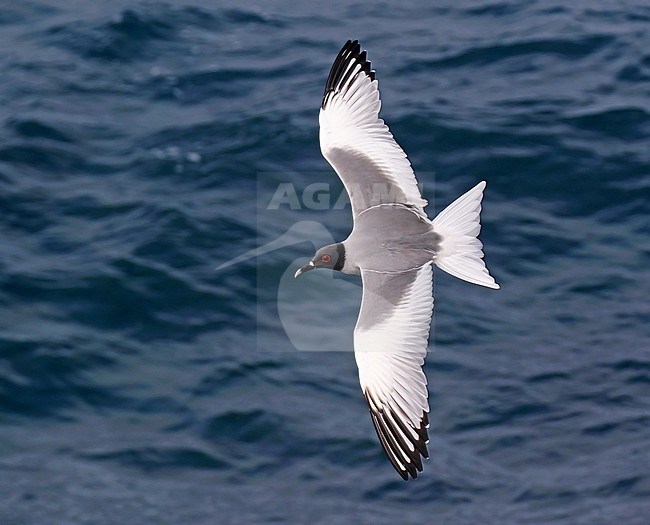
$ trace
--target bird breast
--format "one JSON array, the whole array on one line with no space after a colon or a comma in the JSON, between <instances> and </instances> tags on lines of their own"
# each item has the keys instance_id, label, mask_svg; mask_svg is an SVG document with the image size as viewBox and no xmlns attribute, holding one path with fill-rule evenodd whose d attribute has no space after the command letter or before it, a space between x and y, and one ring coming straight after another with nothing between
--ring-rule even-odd
<instances>
[{"instance_id":1,"label":"bird breast","mask_svg":"<svg viewBox=\"0 0 650 525\"><path fill-rule=\"evenodd\" d=\"M440 237L433 231L431 223L421 212L400 204L382 204L368 209L357 216L352 233L345 242L346 255L354 265L363 269L385 272L400 272L419 267L433 259L440 243Z\"/></svg>"}]
</instances>

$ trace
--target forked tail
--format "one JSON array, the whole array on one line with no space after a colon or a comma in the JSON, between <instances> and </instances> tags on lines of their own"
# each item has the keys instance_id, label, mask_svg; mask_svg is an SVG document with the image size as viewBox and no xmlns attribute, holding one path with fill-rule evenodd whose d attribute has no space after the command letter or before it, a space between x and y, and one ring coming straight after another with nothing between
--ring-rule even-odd
<instances>
[{"instance_id":1,"label":"forked tail","mask_svg":"<svg viewBox=\"0 0 650 525\"><path fill-rule=\"evenodd\" d=\"M438 267L450 274L468 282L496 289L500 288L488 271L483 260L482 244L477 237L481 228L480 221L481 203L486 182L482 181L443 210L433 221L433 230L441 236L441 244L434 262Z\"/></svg>"}]
</instances>

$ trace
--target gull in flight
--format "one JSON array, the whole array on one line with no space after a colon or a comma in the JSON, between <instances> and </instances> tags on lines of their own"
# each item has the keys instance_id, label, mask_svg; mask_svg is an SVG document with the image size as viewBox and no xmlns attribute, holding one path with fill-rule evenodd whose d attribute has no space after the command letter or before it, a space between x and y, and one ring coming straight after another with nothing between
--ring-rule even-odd
<instances>
[{"instance_id":1,"label":"gull in flight","mask_svg":"<svg viewBox=\"0 0 650 525\"><path fill-rule=\"evenodd\" d=\"M381 104L375 72L357 40L345 44L334 61L326 84L319 117L321 152L341 179L350 197L354 223L352 231L346 240L320 248L308 264L296 271L295 277L313 269L324 268L362 276L363 292L361 306L354 334L354 349L361 385L377 435L392 465L404 480L415 478L422 469L422 458L428 458L428 398L427 381L422 368L427 350L433 307L432 284L432 264L463 280L490 288L499 289L483 262L482 244L479 240L481 201L486 183L482 181L451 204L431 221L424 211L427 201L422 198L410 163L379 114Z\"/></svg>"}]
</instances>

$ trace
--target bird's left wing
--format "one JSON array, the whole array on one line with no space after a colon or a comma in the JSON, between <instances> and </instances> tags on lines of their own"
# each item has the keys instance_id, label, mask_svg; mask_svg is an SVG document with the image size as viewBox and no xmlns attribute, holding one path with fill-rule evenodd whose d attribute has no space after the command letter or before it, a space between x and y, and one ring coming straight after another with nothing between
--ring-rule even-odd
<instances>
[{"instance_id":1,"label":"bird's left wing","mask_svg":"<svg viewBox=\"0 0 650 525\"><path fill-rule=\"evenodd\" d=\"M433 307L431 262L422 267L399 273L384 273L362 270L363 290L362 304L354 335L355 357L358 365L360 382L380 441L393 466L406 481L409 476L416 479L418 471L422 471L422 457L427 458L428 397L427 382L422 367L426 353Z\"/></svg>"},{"instance_id":2,"label":"bird's left wing","mask_svg":"<svg viewBox=\"0 0 650 525\"><path fill-rule=\"evenodd\" d=\"M340 177L349 195L354 218L368 207L384 203L399 203L413 206L424 214L423 208L428 203L421 196L414 173L405 153L395 140L388 127L378 116L381 104L375 73L366 57L366 51L362 51L359 41L347 41L332 66L326 85L319 118L321 151Z\"/></svg>"}]
</instances>

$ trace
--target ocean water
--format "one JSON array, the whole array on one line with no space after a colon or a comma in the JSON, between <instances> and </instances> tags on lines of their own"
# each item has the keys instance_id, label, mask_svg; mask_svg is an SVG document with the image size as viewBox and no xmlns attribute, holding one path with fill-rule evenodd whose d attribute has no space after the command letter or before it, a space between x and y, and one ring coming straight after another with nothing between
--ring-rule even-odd
<instances>
[{"instance_id":1,"label":"ocean water","mask_svg":"<svg viewBox=\"0 0 650 525\"><path fill-rule=\"evenodd\" d=\"M25 0L0 5L0 525L363 524L646 524L650 513L650 227L650 7L642 1L578 1L305 2ZM357 281L316 272L295 282L286 278L323 238L345 239L351 226L349 207L309 207L304 190L315 182L328 184L326 195L339 196L342 187L318 150L318 108L330 64L347 38L360 38L376 68L383 100L382 116L410 157L433 213L481 180L488 182L482 218L486 260L502 290L479 289L436 271L436 311L427 364L431 403L430 458L420 479L405 484L392 469L378 443L360 391L350 341L360 297ZM290 239L281 248L220 270L215 267L275 239ZM300 205L268 208L281 183L295 190Z\"/></svg>"}]
</instances>

